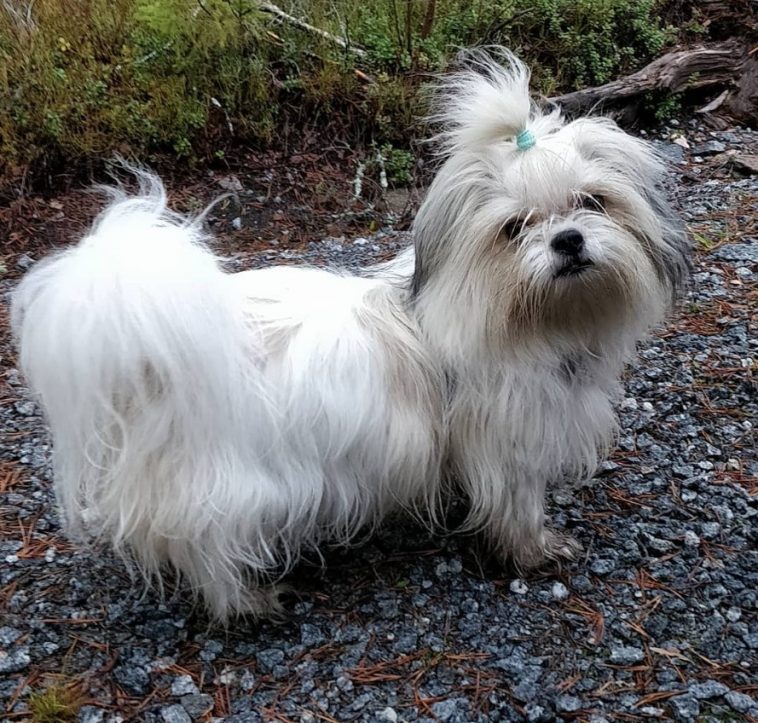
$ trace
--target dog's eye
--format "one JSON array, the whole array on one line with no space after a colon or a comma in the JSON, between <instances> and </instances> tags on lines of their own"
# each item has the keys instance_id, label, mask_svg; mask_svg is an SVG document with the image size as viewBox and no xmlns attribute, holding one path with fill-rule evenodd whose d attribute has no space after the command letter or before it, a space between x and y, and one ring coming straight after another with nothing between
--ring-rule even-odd
<instances>
[{"instance_id":1,"label":"dog's eye","mask_svg":"<svg viewBox=\"0 0 758 723\"><path fill-rule=\"evenodd\" d=\"M522 217L515 217L506 222L502 228L502 235L506 238L510 240L514 239L522 233L524 229L525 221Z\"/></svg>"},{"instance_id":2,"label":"dog's eye","mask_svg":"<svg viewBox=\"0 0 758 723\"><path fill-rule=\"evenodd\" d=\"M585 194L579 200L578 207L586 210L601 213L605 212L605 200L602 196Z\"/></svg>"}]
</instances>

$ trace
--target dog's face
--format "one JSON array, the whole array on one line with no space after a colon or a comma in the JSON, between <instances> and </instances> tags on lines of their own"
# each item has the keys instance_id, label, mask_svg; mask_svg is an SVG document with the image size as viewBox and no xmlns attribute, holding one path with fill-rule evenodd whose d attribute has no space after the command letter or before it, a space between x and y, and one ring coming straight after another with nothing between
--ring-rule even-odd
<instances>
[{"instance_id":1,"label":"dog's face","mask_svg":"<svg viewBox=\"0 0 758 723\"><path fill-rule=\"evenodd\" d=\"M638 313L650 303L664 307L669 296L681 285L687 264L679 228L662 200L659 165L647 146L603 121L582 120L556 129L527 151L494 149L489 158L470 159L483 175L483 185L473 193L480 198L472 227L478 227L480 263L488 265L497 281L504 320L511 332L545 327L568 328L615 321L635 308Z\"/></svg>"},{"instance_id":2,"label":"dog's face","mask_svg":"<svg viewBox=\"0 0 758 723\"><path fill-rule=\"evenodd\" d=\"M477 301L489 336L560 335L587 337L600 330L611 332L635 319L643 325L656 322L686 278L688 268L686 239L663 197L661 186L662 166L649 145L625 133L606 119L581 119L565 125L558 114L532 116L527 123L537 139L533 146L520 150L509 136L483 136L475 143L455 136L446 160L429 191L415 225L417 260L414 291L421 298L435 285L443 287L459 301ZM498 80L479 76L479 92Z\"/></svg>"}]
</instances>

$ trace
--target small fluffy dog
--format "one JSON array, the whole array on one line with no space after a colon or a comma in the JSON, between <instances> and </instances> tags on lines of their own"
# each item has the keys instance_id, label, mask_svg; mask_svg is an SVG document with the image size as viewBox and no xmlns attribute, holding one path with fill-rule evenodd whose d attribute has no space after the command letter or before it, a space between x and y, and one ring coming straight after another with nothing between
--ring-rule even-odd
<instances>
[{"instance_id":1,"label":"small fluffy dog","mask_svg":"<svg viewBox=\"0 0 758 723\"><path fill-rule=\"evenodd\" d=\"M13 320L23 371L41 400L53 432L56 489L70 529L130 552L148 577L169 566L180 572L216 616L265 613L276 602L269 581L323 541L346 542L397 507L435 513L454 479L471 505L466 527L481 530L496 553L524 567L577 554L578 543L545 527L544 497L547 484L591 473L615 436L614 398L625 362L634 354L636 341L661 319L688 275L688 245L659 188L663 166L649 145L626 134L607 118L585 118L566 123L557 110L543 114L529 99L527 68L506 52L469 54L464 67L441 82L436 99L442 164L414 223L415 249L357 276L325 269L277 267L228 275L208 247L200 223L169 212L161 181L145 175L139 196L117 195L80 244L42 262L21 282L13 298Z\"/></svg>"}]
</instances>

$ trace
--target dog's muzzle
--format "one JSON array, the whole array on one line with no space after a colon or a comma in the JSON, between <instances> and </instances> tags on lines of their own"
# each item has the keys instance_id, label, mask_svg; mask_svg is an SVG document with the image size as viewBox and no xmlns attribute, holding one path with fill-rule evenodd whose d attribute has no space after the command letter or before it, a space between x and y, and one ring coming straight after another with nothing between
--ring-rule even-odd
<instances>
[{"instance_id":1,"label":"dog's muzzle","mask_svg":"<svg viewBox=\"0 0 758 723\"><path fill-rule=\"evenodd\" d=\"M585 255L585 243L583 234L574 228L558 232L551 240L551 248L558 256L561 264L555 274L555 278L578 275L595 264Z\"/></svg>"}]
</instances>

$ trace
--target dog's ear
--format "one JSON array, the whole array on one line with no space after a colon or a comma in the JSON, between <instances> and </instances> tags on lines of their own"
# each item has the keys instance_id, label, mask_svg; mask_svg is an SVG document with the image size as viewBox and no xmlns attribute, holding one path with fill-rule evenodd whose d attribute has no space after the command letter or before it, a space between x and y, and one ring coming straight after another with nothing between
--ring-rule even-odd
<instances>
[{"instance_id":1,"label":"dog's ear","mask_svg":"<svg viewBox=\"0 0 758 723\"><path fill-rule=\"evenodd\" d=\"M411 294L412 298L416 298L425 284L426 276L422 257L418 252L415 254L414 269L411 281Z\"/></svg>"},{"instance_id":2,"label":"dog's ear","mask_svg":"<svg viewBox=\"0 0 758 723\"><path fill-rule=\"evenodd\" d=\"M659 183L641 189L646 200L658 219L661 231L659 243L652 245L653 260L660 275L668 282L674 300L682 295L687 286L692 267L690 241L684 223L668 201L665 189Z\"/></svg>"},{"instance_id":3,"label":"dog's ear","mask_svg":"<svg viewBox=\"0 0 758 723\"><path fill-rule=\"evenodd\" d=\"M644 224L644 229L636 229L642 240L660 277L670 288L673 299L677 298L686 286L691 268L689 240L683 223L668 201L667 194L662 182L665 174L665 163L650 143L626 133L609 118L584 118L573 121L569 126L584 157L601 162L607 168L625 178L627 183L644 199L655 218L654 224Z\"/></svg>"},{"instance_id":4,"label":"dog's ear","mask_svg":"<svg viewBox=\"0 0 758 723\"><path fill-rule=\"evenodd\" d=\"M476 157L468 154L460 154L447 160L435 177L414 220L412 229L415 249L415 266L411 284L411 292L414 298L421 293L431 278L437 275L450 263L454 264L469 252L460 240L466 238L475 201L473 193L482 179Z\"/></svg>"},{"instance_id":5,"label":"dog's ear","mask_svg":"<svg viewBox=\"0 0 758 723\"><path fill-rule=\"evenodd\" d=\"M457 222L456 213L460 206L454 202L456 198L444 198L446 186L442 182L444 174L444 170L435 180L413 224L413 230L415 253L415 262L413 275L411 281L411 298L417 298L426 286L431 276L438 274L444 263L445 244L450 242L448 235ZM444 202L439 202L442 196Z\"/></svg>"}]
</instances>

